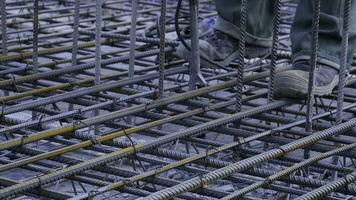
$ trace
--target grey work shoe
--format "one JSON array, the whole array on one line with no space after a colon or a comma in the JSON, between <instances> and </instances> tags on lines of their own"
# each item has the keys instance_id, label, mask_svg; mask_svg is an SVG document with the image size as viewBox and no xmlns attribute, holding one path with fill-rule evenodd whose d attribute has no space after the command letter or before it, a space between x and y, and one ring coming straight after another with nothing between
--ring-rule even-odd
<instances>
[{"instance_id":1,"label":"grey work shoe","mask_svg":"<svg viewBox=\"0 0 356 200\"><path fill-rule=\"evenodd\" d=\"M309 68L310 66L308 61L299 61L293 64L293 69L278 73L275 80L274 96L277 98L285 97L290 98L304 98L307 96L308 92ZM324 64L319 63L316 68L315 73L315 79L314 94L318 96L323 96L331 94L333 89L338 85L339 79L339 74L338 70L334 68Z\"/></svg>"},{"instance_id":2,"label":"grey work shoe","mask_svg":"<svg viewBox=\"0 0 356 200\"><path fill-rule=\"evenodd\" d=\"M226 66L230 64L234 60L238 58L238 52L239 40L232 37L217 30L212 30L206 34L199 40L200 52L204 57L209 59L217 63L222 66ZM246 57L251 58L260 57L269 54L270 48L254 46L246 44L246 48L245 53ZM190 51L182 44L177 47L176 52L177 56L186 60L189 60L190 55ZM203 66L207 66L212 65L202 59L201 62ZM190 41L186 40L186 44L190 46Z\"/></svg>"},{"instance_id":3,"label":"grey work shoe","mask_svg":"<svg viewBox=\"0 0 356 200\"><path fill-rule=\"evenodd\" d=\"M199 38L203 38L210 34L213 30L214 31L213 27L215 24L215 19L211 18L206 18L199 22L198 27L198 34ZM190 26L187 26L183 28L180 33L183 38L186 39L190 39L191 37L191 30Z\"/></svg>"}]
</instances>

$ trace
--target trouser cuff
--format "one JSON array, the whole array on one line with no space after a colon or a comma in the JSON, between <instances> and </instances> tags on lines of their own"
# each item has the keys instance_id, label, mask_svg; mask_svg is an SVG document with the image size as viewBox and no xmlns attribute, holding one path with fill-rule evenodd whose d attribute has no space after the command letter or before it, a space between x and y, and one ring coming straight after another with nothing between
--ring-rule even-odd
<instances>
[{"instance_id":1,"label":"trouser cuff","mask_svg":"<svg viewBox=\"0 0 356 200\"><path fill-rule=\"evenodd\" d=\"M220 17L219 16L214 27L215 29L220 31L234 38L239 39L240 35L240 28L228 21ZM252 45L264 47L271 47L272 45L272 38L263 38L257 37L251 34L246 32L246 43Z\"/></svg>"}]
</instances>

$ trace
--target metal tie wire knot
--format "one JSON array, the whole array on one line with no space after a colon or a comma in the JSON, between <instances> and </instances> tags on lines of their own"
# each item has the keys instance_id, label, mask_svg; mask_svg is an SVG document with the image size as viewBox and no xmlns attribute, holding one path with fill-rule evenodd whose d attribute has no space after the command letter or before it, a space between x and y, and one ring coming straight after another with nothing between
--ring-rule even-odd
<instances>
[{"instance_id":1,"label":"metal tie wire knot","mask_svg":"<svg viewBox=\"0 0 356 200\"><path fill-rule=\"evenodd\" d=\"M78 119L77 118L73 124L77 127L81 127L81 125L84 125L84 127L89 127L89 125L83 121ZM75 131L75 130L76 129L72 130ZM88 131L90 131L89 129Z\"/></svg>"},{"instance_id":2,"label":"metal tie wire knot","mask_svg":"<svg viewBox=\"0 0 356 200\"><path fill-rule=\"evenodd\" d=\"M95 196L95 194L99 192L97 189L93 189L89 191L86 199L89 200L93 199Z\"/></svg>"},{"instance_id":3,"label":"metal tie wire knot","mask_svg":"<svg viewBox=\"0 0 356 200\"><path fill-rule=\"evenodd\" d=\"M242 144L246 143L246 142L245 138L241 137L240 136L236 142L238 144L236 145L237 147L241 145Z\"/></svg>"},{"instance_id":4,"label":"metal tie wire knot","mask_svg":"<svg viewBox=\"0 0 356 200\"><path fill-rule=\"evenodd\" d=\"M144 112L148 112L146 111L150 110L148 107L153 104L156 100L153 100L153 101L145 103L144 106Z\"/></svg>"},{"instance_id":5,"label":"metal tie wire knot","mask_svg":"<svg viewBox=\"0 0 356 200\"><path fill-rule=\"evenodd\" d=\"M264 180L264 182L270 190L271 188L272 190L272 186L270 186L274 183L273 182L270 178L271 177L266 177Z\"/></svg>"},{"instance_id":6,"label":"metal tie wire knot","mask_svg":"<svg viewBox=\"0 0 356 200\"><path fill-rule=\"evenodd\" d=\"M123 98L119 97L112 100L113 104L112 102L113 107L115 105L120 105L120 104L123 100Z\"/></svg>"},{"instance_id":7,"label":"metal tie wire knot","mask_svg":"<svg viewBox=\"0 0 356 200\"><path fill-rule=\"evenodd\" d=\"M77 84L76 83L77 81L73 79L72 79L68 81L69 86L72 87L76 86Z\"/></svg>"},{"instance_id":8,"label":"metal tie wire knot","mask_svg":"<svg viewBox=\"0 0 356 200\"><path fill-rule=\"evenodd\" d=\"M19 92L18 86L17 85L17 81L14 75L14 74L11 75L11 79L13 86L14 86L17 93Z\"/></svg>"},{"instance_id":9,"label":"metal tie wire knot","mask_svg":"<svg viewBox=\"0 0 356 200\"><path fill-rule=\"evenodd\" d=\"M41 195L42 181L40 177L44 174L40 174L35 176L38 181L38 191L40 194Z\"/></svg>"},{"instance_id":10,"label":"metal tie wire knot","mask_svg":"<svg viewBox=\"0 0 356 200\"><path fill-rule=\"evenodd\" d=\"M133 149L134 155L137 155L136 147L137 143L133 140L132 139L129 135L128 133L127 135L126 129L124 129L122 130L124 134L129 140L131 144Z\"/></svg>"},{"instance_id":11,"label":"metal tie wire knot","mask_svg":"<svg viewBox=\"0 0 356 200\"><path fill-rule=\"evenodd\" d=\"M42 121L45 116L44 114L40 114L38 120L37 126L40 127L41 127Z\"/></svg>"},{"instance_id":12,"label":"metal tie wire knot","mask_svg":"<svg viewBox=\"0 0 356 200\"><path fill-rule=\"evenodd\" d=\"M136 184L135 182L137 188L142 189L147 185L149 184L145 182L144 181L141 185L139 179L137 182L136 180Z\"/></svg>"},{"instance_id":13,"label":"metal tie wire knot","mask_svg":"<svg viewBox=\"0 0 356 200\"><path fill-rule=\"evenodd\" d=\"M28 62L24 68L23 74L25 75L28 71L32 69L32 67Z\"/></svg>"},{"instance_id":14,"label":"metal tie wire knot","mask_svg":"<svg viewBox=\"0 0 356 200\"><path fill-rule=\"evenodd\" d=\"M213 149L217 151L218 153L219 151L220 150L216 147L211 145L209 145L205 152L205 156L203 160L204 160L204 168L207 169L208 169L208 159L209 151Z\"/></svg>"},{"instance_id":15,"label":"metal tie wire knot","mask_svg":"<svg viewBox=\"0 0 356 200\"><path fill-rule=\"evenodd\" d=\"M208 105L204 105L200 108L202 109L204 113L208 112L210 108L209 107Z\"/></svg>"},{"instance_id":16,"label":"metal tie wire knot","mask_svg":"<svg viewBox=\"0 0 356 200\"><path fill-rule=\"evenodd\" d=\"M75 113L72 117L72 121L76 120L76 118L78 118L82 116L83 115L83 111L82 108L79 108L75 110Z\"/></svg>"},{"instance_id":17,"label":"metal tie wire knot","mask_svg":"<svg viewBox=\"0 0 356 200\"><path fill-rule=\"evenodd\" d=\"M153 92L153 94L156 100L157 99L162 98L163 96L161 98L160 93L160 89L159 86L155 86ZM155 101L154 99L153 102Z\"/></svg>"},{"instance_id":18,"label":"metal tie wire knot","mask_svg":"<svg viewBox=\"0 0 356 200\"><path fill-rule=\"evenodd\" d=\"M270 135L273 136L278 136L279 132L279 130L273 130L273 128L270 132Z\"/></svg>"},{"instance_id":19,"label":"metal tie wire knot","mask_svg":"<svg viewBox=\"0 0 356 200\"><path fill-rule=\"evenodd\" d=\"M160 170L158 169L162 167L162 165L160 165L154 168L154 173L151 177L150 175L151 182L151 186L152 184L153 189L157 191L157 189L154 183L156 181L157 177L158 174ZM148 183L144 184L147 185L147 184Z\"/></svg>"},{"instance_id":20,"label":"metal tie wire knot","mask_svg":"<svg viewBox=\"0 0 356 200\"><path fill-rule=\"evenodd\" d=\"M20 146L22 146L26 143L24 142L25 138L28 138L29 137L29 133L27 131L25 134L20 136Z\"/></svg>"},{"instance_id":21,"label":"metal tie wire knot","mask_svg":"<svg viewBox=\"0 0 356 200\"><path fill-rule=\"evenodd\" d=\"M133 184L132 180L129 178L124 178L121 180L125 186L129 186L136 187L136 184Z\"/></svg>"},{"instance_id":22,"label":"metal tie wire knot","mask_svg":"<svg viewBox=\"0 0 356 200\"><path fill-rule=\"evenodd\" d=\"M91 141L93 145L101 144L99 140L98 141L99 136L95 135L91 135L93 136L90 136L90 141Z\"/></svg>"}]
</instances>

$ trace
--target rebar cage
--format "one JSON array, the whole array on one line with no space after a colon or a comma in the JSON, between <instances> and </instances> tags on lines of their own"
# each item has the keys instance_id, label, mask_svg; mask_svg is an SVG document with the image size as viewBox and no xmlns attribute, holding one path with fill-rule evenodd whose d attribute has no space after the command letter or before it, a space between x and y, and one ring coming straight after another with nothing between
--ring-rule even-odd
<instances>
[{"instance_id":1,"label":"rebar cage","mask_svg":"<svg viewBox=\"0 0 356 200\"><path fill-rule=\"evenodd\" d=\"M315 10L313 23L313 36L308 98L304 100L286 99L273 99L275 73L290 69L291 57L289 34L297 3L291 0L277 0L274 15L273 43L270 55L260 58L244 59L245 45L247 0L241 0L241 31L238 58L227 66L221 66L199 52L199 22L203 19L214 19L217 15L213 1L207 0L79 0L0 0L1 19L0 94L0 199L148 199L152 200L177 198L190 200L219 199L354 199L356 194L355 160L356 156L355 79L345 80L345 73L355 74L355 67L346 72L349 21L351 0L345 0L341 66L339 85L331 95L320 97L314 95L314 72L317 60L320 0L315 0ZM176 39L183 27L190 27L190 59L186 61L179 58L174 53L175 49L183 40Z\"/></svg>"}]
</instances>

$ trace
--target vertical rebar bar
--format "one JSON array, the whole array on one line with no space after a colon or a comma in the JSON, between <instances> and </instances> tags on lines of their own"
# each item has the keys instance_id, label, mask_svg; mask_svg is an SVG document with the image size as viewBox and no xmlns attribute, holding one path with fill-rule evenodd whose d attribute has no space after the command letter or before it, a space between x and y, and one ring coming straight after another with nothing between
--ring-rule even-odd
<instances>
[{"instance_id":1,"label":"vertical rebar bar","mask_svg":"<svg viewBox=\"0 0 356 200\"><path fill-rule=\"evenodd\" d=\"M0 5L1 23L1 32L2 38L1 36L2 42L2 55L7 55L7 28L6 21L7 17L6 10L6 5L5 0L0 0Z\"/></svg>"},{"instance_id":2,"label":"vertical rebar bar","mask_svg":"<svg viewBox=\"0 0 356 200\"><path fill-rule=\"evenodd\" d=\"M312 50L310 60L309 78L308 83L308 88L307 105L306 120L306 124L305 129L307 133L311 133L312 131L312 120L313 116L314 98L315 75L315 70L317 65L318 47L318 40L320 13L320 0L315 0L315 9L313 14L312 35L312 41L311 48ZM309 158L311 153L307 150L304 151L304 156L305 158Z\"/></svg>"},{"instance_id":3,"label":"vertical rebar bar","mask_svg":"<svg viewBox=\"0 0 356 200\"><path fill-rule=\"evenodd\" d=\"M38 41L39 23L39 0L34 0L34 4L33 19L33 69L34 73L37 73L38 71ZM34 111L32 111L32 117L33 121L37 116L37 113ZM34 84L36 85L36 81ZM37 98L33 98L34 100Z\"/></svg>"},{"instance_id":4,"label":"vertical rebar bar","mask_svg":"<svg viewBox=\"0 0 356 200\"><path fill-rule=\"evenodd\" d=\"M191 30L191 47L189 63L190 67L190 69L189 90L193 90L196 89L198 78L200 71L200 57L199 36L198 23L199 9L199 0L190 0L189 3L190 24ZM186 143L186 148L187 152L188 152L191 146L191 142L187 142L189 143Z\"/></svg>"},{"instance_id":5,"label":"vertical rebar bar","mask_svg":"<svg viewBox=\"0 0 356 200\"><path fill-rule=\"evenodd\" d=\"M129 62L129 78L132 78L134 75L135 55L135 52L136 36L137 17L138 13L137 14L138 8L138 0L133 0L131 1L132 5L132 13L131 18L130 37L130 43Z\"/></svg>"},{"instance_id":6,"label":"vertical rebar bar","mask_svg":"<svg viewBox=\"0 0 356 200\"><path fill-rule=\"evenodd\" d=\"M165 45L166 25L166 8L167 4L166 0L161 0L161 6L159 24L160 39L159 46L160 50L159 57L159 88L158 94L159 92L159 98L162 98L164 94L164 80L165 60Z\"/></svg>"},{"instance_id":7,"label":"vertical rebar bar","mask_svg":"<svg viewBox=\"0 0 356 200\"><path fill-rule=\"evenodd\" d=\"M273 28L273 33L272 46L271 57L270 72L269 79L268 92L267 103L269 103L273 101L273 96L275 79L276 73L277 55L277 51L279 43L280 24L281 12L282 2L281 0L277 0L274 5L274 9ZM268 149L268 143L266 142L263 147L264 149ZM268 121L266 124L269 125Z\"/></svg>"},{"instance_id":8,"label":"vertical rebar bar","mask_svg":"<svg viewBox=\"0 0 356 200\"><path fill-rule=\"evenodd\" d=\"M344 88L346 80L346 72L348 57L348 51L349 29L350 22L351 4L351 0L344 0L343 26L342 34L341 55L340 61L339 78L338 88L337 101L337 111L335 115L336 120L336 124L338 124L342 123L342 112L344 104ZM332 162L335 165L339 164L338 163L339 158L338 156L334 156ZM336 181L337 175L337 171L334 171L332 175L332 179ZM334 146L338 146L336 142Z\"/></svg>"},{"instance_id":9,"label":"vertical rebar bar","mask_svg":"<svg viewBox=\"0 0 356 200\"><path fill-rule=\"evenodd\" d=\"M95 85L100 85L101 83L101 41L102 21L102 0L97 0L96 6L96 10L95 29L95 59L96 63L95 68ZM94 112L94 116L100 115L99 114L99 109L95 109ZM94 128L94 133L96 134L98 130L98 126L95 125Z\"/></svg>"},{"instance_id":10,"label":"vertical rebar bar","mask_svg":"<svg viewBox=\"0 0 356 200\"><path fill-rule=\"evenodd\" d=\"M135 61L136 43L137 31L137 27L138 7L138 0L132 0L131 3L131 19L130 32L129 59L129 69L128 74L130 79L132 79L134 75L135 65ZM132 117L128 115L126 119L128 124L132 124ZM132 87L132 86L133 85L129 86ZM128 106L130 105L129 103Z\"/></svg>"},{"instance_id":11,"label":"vertical rebar bar","mask_svg":"<svg viewBox=\"0 0 356 200\"><path fill-rule=\"evenodd\" d=\"M273 39L272 46L271 59L270 74L269 78L268 95L268 103L272 101L273 101L273 93L275 80L276 72L277 55L277 51L279 43L280 24L281 12L282 3L281 0L277 0L275 3L273 25Z\"/></svg>"},{"instance_id":12,"label":"vertical rebar bar","mask_svg":"<svg viewBox=\"0 0 356 200\"><path fill-rule=\"evenodd\" d=\"M72 58L72 66L78 65L77 64L77 57L78 47L79 31L79 27L80 9L80 0L76 0L75 3L74 13L73 30L73 41Z\"/></svg>"},{"instance_id":13,"label":"vertical rebar bar","mask_svg":"<svg viewBox=\"0 0 356 200\"><path fill-rule=\"evenodd\" d=\"M200 56L199 41L198 22L198 18L199 12L198 14L199 5L199 1L197 0L191 0L189 1L190 5L190 17L191 37L191 48L189 64L190 64L190 77L189 86L190 90L194 90L196 88L196 84L198 80L200 64Z\"/></svg>"},{"instance_id":14,"label":"vertical rebar bar","mask_svg":"<svg viewBox=\"0 0 356 200\"><path fill-rule=\"evenodd\" d=\"M338 91L337 100L337 102L336 123L339 124L342 122L342 111L344 100L344 89L346 78L346 74L348 55L348 49L349 29L350 20L351 4L351 0L343 0L345 1L344 6L343 26L342 35L342 46L340 63Z\"/></svg>"},{"instance_id":15,"label":"vertical rebar bar","mask_svg":"<svg viewBox=\"0 0 356 200\"><path fill-rule=\"evenodd\" d=\"M7 17L6 8L6 4L5 0L0 0L0 7L1 25L1 29L2 51L2 55L6 56L8 51L7 48ZM9 91L5 90L4 91L4 95L7 96L9 95Z\"/></svg>"},{"instance_id":16,"label":"vertical rebar bar","mask_svg":"<svg viewBox=\"0 0 356 200\"><path fill-rule=\"evenodd\" d=\"M76 66L77 64L78 43L79 35L79 29L80 11L80 0L76 0L75 3L74 13L73 26L73 41L72 58L72 66ZM69 106L68 110L70 111L74 109L74 104L70 103Z\"/></svg>"},{"instance_id":17,"label":"vertical rebar bar","mask_svg":"<svg viewBox=\"0 0 356 200\"><path fill-rule=\"evenodd\" d=\"M238 59L237 61L238 65L237 72L237 78L236 76L237 81L236 88L236 103L235 108L236 112L240 112L241 110L242 104L241 99L242 101L243 85L243 77L244 63L245 47L246 27L246 18L247 0L241 0L241 4L240 25L240 34L238 52Z\"/></svg>"},{"instance_id":18,"label":"vertical rebar bar","mask_svg":"<svg viewBox=\"0 0 356 200\"><path fill-rule=\"evenodd\" d=\"M102 0L97 0L96 9L95 29L95 59L96 63L95 70L95 85L99 85L101 82L100 76L101 72L101 38L102 20Z\"/></svg>"},{"instance_id":19,"label":"vertical rebar bar","mask_svg":"<svg viewBox=\"0 0 356 200\"><path fill-rule=\"evenodd\" d=\"M33 21L33 69L36 74L38 70L38 41L39 17L39 0L34 0L34 4Z\"/></svg>"}]
</instances>

